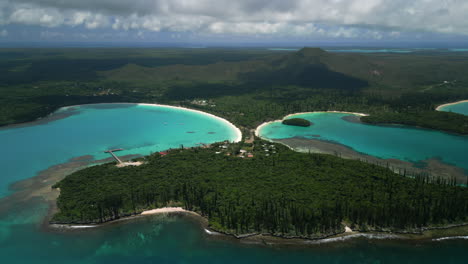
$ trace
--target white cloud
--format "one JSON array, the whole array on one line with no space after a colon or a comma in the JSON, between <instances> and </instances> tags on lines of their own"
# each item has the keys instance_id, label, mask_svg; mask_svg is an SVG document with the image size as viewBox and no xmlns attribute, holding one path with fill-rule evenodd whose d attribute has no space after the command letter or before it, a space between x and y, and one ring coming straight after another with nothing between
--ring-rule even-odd
<instances>
[{"instance_id":1,"label":"white cloud","mask_svg":"<svg viewBox=\"0 0 468 264\"><path fill-rule=\"evenodd\" d=\"M62 25L71 26L83 26L89 29L104 28L112 28L116 30L137 30L212 33L216 34L275 35L309 35L320 34L335 37L353 38L362 36L358 29L364 29L366 36L377 39L387 36L398 37L394 32L415 31L468 35L468 20L465 16L468 12L468 1L462 0L291 0L122 0L85 0L75 1L53 0L0 0L0 24L21 24L54 27ZM317 25L325 25L326 30Z\"/></svg>"},{"instance_id":2,"label":"white cloud","mask_svg":"<svg viewBox=\"0 0 468 264\"><path fill-rule=\"evenodd\" d=\"M7 19L8 22L12 23L34 25L38 25L42 26L53 27L61 25L64 23L64 18L62 14L58 10L54 9L40 9L30 6L28 7L21 7L14 10Z\"/></svg>"}]
</instances>

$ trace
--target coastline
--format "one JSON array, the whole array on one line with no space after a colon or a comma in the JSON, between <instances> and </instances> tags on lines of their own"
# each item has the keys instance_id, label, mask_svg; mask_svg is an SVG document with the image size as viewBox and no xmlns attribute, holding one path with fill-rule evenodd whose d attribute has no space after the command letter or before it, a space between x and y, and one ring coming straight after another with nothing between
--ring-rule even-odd
<instances>
[{"instance_id":1,"label":"coastline","mask_svg":"<svg viewBox=\"0 0 468 264\"><path fill-rule=\"evenodd\" d=\"M49 226L50 215L57 209L51 203L56 203L56 200L59 195L59 190L51 189L51 186L68 175L81 168L98 164L112 161L112 157L101 160L89 160L89 157L82 157L75 157L64 163L51 166L31 177L11 184L14 192L4 197L0 197L0 209L7 206L9 201L14 201L18 200L23 201L35 198L39 198L51 204L50 209L49 215L45 217L44 224ZM160 104L138 103L124 103L116 102L114 103L99 103L93 104L71 105L58 108L54 112L30 122L14 124L1 127L0 129L11 129L19 127L24 127L38 125L65 118L74 114L73 111L78 111L80 106L105 105L118 105L145 106L178 109L193 112L213 118L229 126L234 131L234 139L228 140L235 143L242 141L242 133L240 129L227 120L212 114L201 111L178 106L164 105ZM183 211L180 208L176 210L172 209L167 209L160 211L152 212L144 212L144 215L161 213L178 212L196 214L195 212ZM76 225L76 228L88 228L91 226L85 225ZM136 155L127 155L132 158Z\"/></svg>"},{"instance_id":2,"label":"coastline","mask_svg":"<svg viewBox=\"0 0 468 264\"><path fill-rule=\"evenodd\" d=\"M183 209L182 207L162 207L164 208L160 208L148 210L142 212L138 215L147 215L164 214L178 212L187 213L196 214L195 212Z\"/></svg>"},{"instance_id":3,"label":"coastline","mask_svg":"<svg viewBox=\"0 0 468 264\"><path fill-rule=\"evenodd\" d=\"M223 118L210 113L205 112L198 110L188 108L179 106L164 105L160 104L141 103L137 103L137 105L148 106L162 107L174 109L179 109L193 112L209 116L233 128L236 134L236 138L230 142L235 143L241 142L242 138L242 133L240 129L229 121ZM128 103L131 104L133 103Z\"/></svg>"},{"instance_id":4,"label":"coastline","mask_svg":"<svg viewBox=\"0 0 468 264\"><path fill-rule=\"evenodd\" d=\"M56 223L51 223L47 226L51 229L68 229L72 230L77 229L81 229L98 228L107 225L124 221L130 220L141 217L156 215L165 215L169 214L180 213L194 216L205 221L207 219L193 211L186 210L181 207L163 207L154 209L146 210L140 213L129 215L124 216L117 219L115 219L101 223L78 224Z\"/></svg>"},{"instance_id":5,"label":"coastline","mask_svg":"<svg viewBox=\"0 0 468 264\"><path fill-rule=\"evenodd\" d=\"M103 223L97 224L49 224L49 230L74 231L92 229L115 224L125 224L126 221L130 221L138 218L156 215L161 215L180 214L185 217L191 217L199 223L201 231L211 237L217 237L217 239L231 239L239 243L271 245L290 245L294 246L307 245L314 245L326 243L345 242L348 240L356 238L365 238L371 240L396 240L423 241L434 242L455 239L467 239L468 235L468 223L464 223L456 225L450 225L439 227L424 227L419 229L394 231L388 230L371 230L367 231L357 230L352 230L346 225L343 232L326 234L316 237L294 236L256 232L255 233L237 234L217 230L209 227L208 218L201 215L193 211L187 210L180 207L163 207L144 211L138 214L123 217Z\"/></svg>"},{"instance_id":6,"label":"coastline","mask_svg":"<svg viewBox=\"0 0 468 264\"><path fill-rule=\"evenodd\" d=\"M193 109L180 106L165 105L161 104L147 103L135 103L121 102L117 102L115 103L102 103L90 104L74 105L62 107L57 110L49 115L49 116L53 114L64 110L68 110L68 108L70 108L91 105L116 104L143 106L146 106L161 107L173 109L184 110L208 116L217 120L229 126L234 129L236 138L230 142L235 143L242 141L242 133L240 129L232 123L229 121L223 118L210 113L204 112L200 110Z\"/></svg>"},{"instance_id":7,"label":"coastline","mask_svg":"<svg viewBox=\"0 0 468 264\"><path fill-rule=\"evenodd\" d=\"M305 114L322 113L332 113L349 114L359 116L361 117L366 116L370 116L367 114L355 112L337 111L332 110L330 111L319 111L307 112L303 112L291 114L289 114L283 117L283 119L279 120L275 120L267 122L265 122L258 126L255 130L255 135L263 140L269 141L272 142L272 140L260 136L260 133L259 133L263 127L276 122L280 122L289 117L293 117L293 116Z\"/></svg>"},{"instance_id":8,"label":"coastline","mask_svg":"<svg viewBox=\"0 0 468 264\"><path fill-rule=\"evenodd\" d=\"M442 108L449 106L458 104L463 103L468 103L468 100L464 100L460 101L449 103L444 104L437 106L435 110L438 111L443 111Z\"/></svg>"},{"instance_id":9,"label":"coastline","mask_svg":"<svg viewBox=\"0 0 468 264\"><path fill-rule=\"evenodd\" d=\"M337 113L348 114L361 117L370 115L367 114L354 112L330 111L316 111L312 112L306 112L290 114L286 116L281 120L275 120L263 123L255 129L255 136L263 140L274 143L279 143L293 151L307 153L314 153L334 155L338 152L342 158L362 160L377 165L390 164L394 173L400 173L400 169L405 169L410 173L428 173L435 177L441 177L447 179L455 178L458 184L465 184L467 173L462 169L442 162L434 158L425 160L426 166L425 168L419 168L416 164L396 159L383 159L366 154L358 152L348 146L334 142L325 141L318 139L307 139L295 137L294 138L278 139L272 139L261 136L260 132L263 127L276 122L280 122L286 118L303 114L322 113Z\"/></svg>"}]
</instances>

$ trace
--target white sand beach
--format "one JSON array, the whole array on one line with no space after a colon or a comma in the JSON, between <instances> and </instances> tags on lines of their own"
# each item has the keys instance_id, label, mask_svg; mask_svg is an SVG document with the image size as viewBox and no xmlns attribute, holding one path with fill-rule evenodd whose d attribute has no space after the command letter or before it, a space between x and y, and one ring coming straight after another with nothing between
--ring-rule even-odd
<instances>
[{"instance_id":1,"label":"white sand beach","mask_svg":"<svg viewBox=\"0 0 468 264\"><path fill-rule=\"evenodd\" d=\"M444 107L458 104L463 103L468 103L468 100L464 100L456 102L455 102L444 104L441 105L436 108L436 111L442 111L442 107L443 109Z\"/></svg>"},{"instance_id":2,"label":"white sand beach","mask_svg":"<svg viewBox=\"0 0 468 264\"><path fill-rule=\"evenodd\" d=\"M181 207L163 207L165 208L161 208L144 211L140 214L143 215L147 215L164 214L168 213L179 212L195 214L194 212L186 210Z\"/></svg>"},{"instance_id":3,"label":"white sand beach","mask_svg":"<svg viewBox=\"0 0 468 264\"><path fill-rule=\"evenodd\" d=\"M233 124L227 120L225 119L209 113L198 110L177 106L173 106L167 105L155 104L141 103L137 105L153 106L160 107L164 107L176 109L181 109L206 115L216 119L230 126L235 129L236 134L236 138L230 142L235 143L240 142L242 139L242 133L240 129Z\"/></svg>"}]
</instances>

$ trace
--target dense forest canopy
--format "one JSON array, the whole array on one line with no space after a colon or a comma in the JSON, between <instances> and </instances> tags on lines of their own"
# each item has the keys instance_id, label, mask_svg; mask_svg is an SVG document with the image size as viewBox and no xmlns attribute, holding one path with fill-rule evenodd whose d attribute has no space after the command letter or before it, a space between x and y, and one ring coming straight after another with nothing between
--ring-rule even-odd
<instances>
[{"instance_id":1,"label":"dense forest canopy","mask_svg":"<svg viewBox=\"0 0 468 264\"><path fill-rule=\"evenodd\" d=\"M255 158L242 158L235 156L243 146L239 144L231 144L226 152L216 154L220 148L215 144L209 149L196 148L170 151L168 155L162 156L155 154L145 158L146 164L139 167L118 168L113 164L106 164L85 169L67 177L56 185L62 191L57 203L60 210L54 217L53 222L70 223L100 223L153 208L178 205L208 217L211 228L224 232L237 234L260 232L286 236L316 237L341 232L345 223L359 230L377 229L402 230L467 221L468 215L468 188L454 186L454 182L428 178L423 175L417 175L413 178L396 174L388 169L358 161L341 159L330 155L296 153L283 146L257 140L253 149ZM234 155L227 156L228 151Z\"/></svg>"}]
</instances>

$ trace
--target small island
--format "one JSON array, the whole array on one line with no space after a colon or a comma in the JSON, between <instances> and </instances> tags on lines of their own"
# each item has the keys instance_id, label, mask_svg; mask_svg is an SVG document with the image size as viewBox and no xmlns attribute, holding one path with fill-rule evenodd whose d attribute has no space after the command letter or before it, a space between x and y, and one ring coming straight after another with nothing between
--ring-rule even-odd
<instances>
[{"instance_id":1,"label":"small island","mask_svg":"<svg viewBox=\"0 0 468 264\"><path fill-rule=\"evenodd\" d=\"M292 118L290 119L286 119L282 121L282 124L291 126L295 126L308 127L312 125L312 122L309 121L305 119L299 118Z\"/></svg>"}]
</instances>

